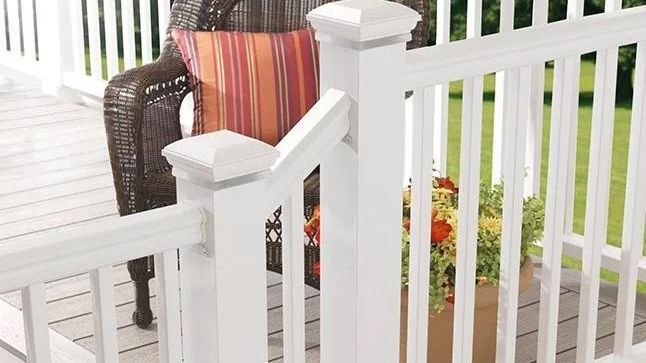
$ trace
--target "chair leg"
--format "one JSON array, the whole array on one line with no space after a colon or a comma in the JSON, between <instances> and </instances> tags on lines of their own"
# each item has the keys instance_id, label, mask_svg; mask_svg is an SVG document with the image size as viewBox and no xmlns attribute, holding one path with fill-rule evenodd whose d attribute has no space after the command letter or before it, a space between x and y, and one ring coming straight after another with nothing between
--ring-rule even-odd
<instances>
[{"instance_id":1,"label":"chair leg","mask_svg":"<svg viewBox=\"0 0 646 363\"><path fill-rule=\"evenodd\" d=\"M127 267L131 278L134 283L135 293L135 299L136 309L133 313L132 318L134 324L135 324L140 328L145 328L149 327L153 319L153 314L150 305L149 280L154 277L154 267L152 262L152 258L147 257L129 261L128 260Z\"/></svg>"}]
</instances>

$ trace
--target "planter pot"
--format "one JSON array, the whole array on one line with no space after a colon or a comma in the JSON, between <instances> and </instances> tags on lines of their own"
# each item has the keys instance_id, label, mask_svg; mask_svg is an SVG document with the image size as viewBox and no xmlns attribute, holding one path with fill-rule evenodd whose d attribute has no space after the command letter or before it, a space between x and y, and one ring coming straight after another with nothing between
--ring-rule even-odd
<instances>
[{"instance_id":1,"label":"planter pot","mask_svg":"<svg viewBox=\"0 0 646 363\"><path fill-rule=\"evenodd\" d=\"M473 363L495 363L497 326L498 296L498 287L491 285L476 286L474 328L473 349ZM429 311L428 363L451 363L452 353L452 338L454 314L454 305L447 302L443 311L436 315ZM401 296L401 327L400 350L400 362L406 362L406 348L408 293L408 289L402 289ZM526 291L531 284L533 277L533 265L530 258L521 266L519 292Z\"/></svg>"}]
</instances>

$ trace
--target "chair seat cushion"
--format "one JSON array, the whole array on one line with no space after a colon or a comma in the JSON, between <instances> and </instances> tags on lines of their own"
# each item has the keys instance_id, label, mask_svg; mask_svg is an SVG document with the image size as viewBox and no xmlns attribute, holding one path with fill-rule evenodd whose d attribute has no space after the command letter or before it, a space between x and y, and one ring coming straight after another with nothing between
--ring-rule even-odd
<instances>
[{"instance_id":1,"label":"chair seat cushion","mask_svg":"<svg viewBox=\"0 0 646 363\"><path fill-rule=\"evenodd\" d=\"M276 145L315 103L319 97L319 81L318 46L311 28L285 33L251 33L218 31L214 32L196 32L179 29L173 30L173 36L179 47L190 74L195 105L193 135L226 129Z\"/></svg>"}]
</instances>

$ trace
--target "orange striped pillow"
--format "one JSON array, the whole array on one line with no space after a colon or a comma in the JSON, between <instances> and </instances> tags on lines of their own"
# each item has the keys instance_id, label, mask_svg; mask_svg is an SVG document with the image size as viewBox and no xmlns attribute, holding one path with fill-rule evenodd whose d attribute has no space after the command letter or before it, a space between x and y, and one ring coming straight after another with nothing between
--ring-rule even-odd
<instances>
[{"instance_id":1,"label":"orange striped pillow","mask_svg":"<svg viewBox=\"0 0 646 363\"><path fill-rule=\"evenodd\" d=\"M318 46L312 28L285 33L195 32L179 29L173 30L173 36L179 47L190 74L193 87L195 105L193 135L227 129L258 139L273 145L277 144L314 104L319 98L319 79Z\"/></svg>"}]
</instances>

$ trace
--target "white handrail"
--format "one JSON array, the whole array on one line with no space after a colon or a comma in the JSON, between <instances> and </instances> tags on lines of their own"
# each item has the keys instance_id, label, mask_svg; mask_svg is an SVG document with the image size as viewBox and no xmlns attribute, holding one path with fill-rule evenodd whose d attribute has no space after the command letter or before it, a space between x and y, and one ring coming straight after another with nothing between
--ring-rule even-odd
<instances>
[{"instance_id":1,"label":"white handrail","mask_svg":"<svg viewBox=\"0 0 646 363\"><path fill-rule=\"evenodd\" d=\"M348 133L350 128L350 121L348 115L352 102L350 97L344 92L333 89L330 89L283 139L279 143L275 148L281 153L271 170L272 174L268 181L268 194L266 198L266 209L268 214L287 198L292 190L291 186L303 180Z\"/></svg>"},{"instance_id":2,"label":"white handrail","mask_svg":"<svg viewBox=\"0 0 646 363\"><path fill-rule=\"evenodd\" d=\"M89 223L78 227L40 234L5 244L0 251L0 292L12 291L38 282L49 281L85 272L98 267L111 265L128 260L158 253L173 249L202 243L204 217L201 208L188 202L177 205L153 210L135 215Z\"/></svg>"},{"instance_id":3,"label":"white handrail","mask_svg":"<svg viewBox=\"0 0 646 363\"><path fill-rule=\"evenodd\" d=\"M568 56L583 54L600 49L634 43L646 38L646 7L636 7L614 12L588 16L574 20L566 20L528 28L445 44L408 51L404 82L406 91L466 78L551 60Z\"/></svg>"}]
</instances>

